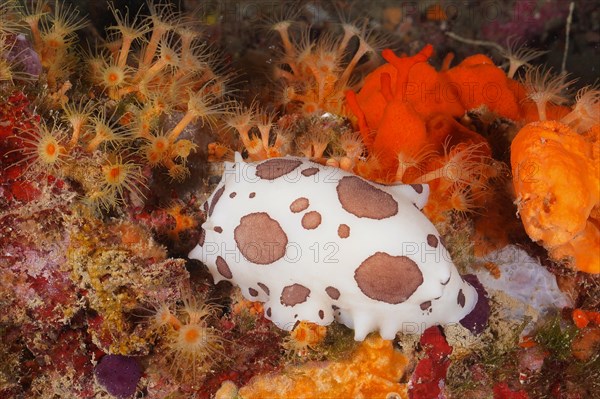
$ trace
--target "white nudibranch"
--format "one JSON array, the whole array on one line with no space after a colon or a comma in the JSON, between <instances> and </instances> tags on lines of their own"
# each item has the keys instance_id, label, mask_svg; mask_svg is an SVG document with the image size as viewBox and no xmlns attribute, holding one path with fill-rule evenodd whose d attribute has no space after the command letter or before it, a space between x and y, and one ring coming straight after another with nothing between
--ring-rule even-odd
<instances>
[{"instance_id":1,"label":"white nudibranch","mask_svg":"<svg viewBox=\"0 0 600 399\"><path fill-rule=\"evenodd\" d=\"M264 302L265 316L282 329L291 330L300 319L326 326L335 320L355 330L355 340L363 340L369 332L378 331L384 339L393 339L398 331L420 333L430 326L459 322L474 309L478 301L478 291L461 277L453 263L440 235L421 210L427 201L429 190L428 185L382 185L371 182L337 168L324 166L306 159L294 157L275 158L255 163L245 163L237 153L235 163L226 162L222 180L204 205L207 216L198 245L188 255L206 264L216 282L226 279L239 287L248 300Z\"/></svg>"}]
</instances>

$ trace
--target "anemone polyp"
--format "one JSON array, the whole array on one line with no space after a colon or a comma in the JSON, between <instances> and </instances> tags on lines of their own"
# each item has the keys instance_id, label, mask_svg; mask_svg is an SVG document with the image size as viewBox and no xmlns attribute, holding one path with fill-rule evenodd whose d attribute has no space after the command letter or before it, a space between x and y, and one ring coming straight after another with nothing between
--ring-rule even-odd
<instances>
[{"instance_id":1,"label":"anemone polyp","mask_svg":"<svg viewBox=\"0 0 600 399\"><path fill-rule=\"evenodd\" d=\"M147 142L144 146L142 150L143 155L146 160L150 165L155 166L168 159L169 152L172 146L167 136L161 133L156 135L150 135Z\"/></svg>"},{"instance_id":2,"label":"anemone polyp","mask_svg":"<svg viewBox=\"0 0 600 399\"><path fill-rule=\"evenodd\" d=\"M171 364L171 372L178 377L191 377L195 379L197 375L202 374L213 364L214 360L223 356L224 350L223 345L225 341L218 333L216 329L210 326L208 320L215 314L215 308L201 301L197 301L194 297L184 297L184 303L182 309L175 315L168 306L158 307L153 318L153 324L167 330L164 343L167 351L166 357Z\"/></svg>"},{"instance_id":3,"label":"anemone polyp","mask_svg":"<svg viewBox=\"0 0 600 399\"><path fill-rule=\"evenodd\" d=\"M115 65L111 65L106 67L103 72L103 82L105 86L111 88L118 87L124 83L126 76L125 71L121 68Z\"/></svg>"},{"instance_id":4,"label":"anemone polyp","mask_svg":"<svg viewBox=\"0 0 600 399\"><path fill-rule=\"evenodd\" d=\"M168 344L168 348L171 353L171 366L176 376L182 377L191 376L194 381L197 375L206 372L215 358L223 354L223 341L216 332L214 328L208 326L203 322L198 323L184 324L179 330L174 330Z\"/></svg>"},{"instance_id":5,"label":"anemone polyp","mask_svg":"<svg viewBox=\"0 0 600 399\"><path fill-rule=\"evenodd\" d=\"M198 352L203 351L207 343L207 339L210 334L210 329L201 323L196 323L192 324L187 324L182 326L177 331L171 346L176 349L180 354L196 356Z\"/></svg>"},{"instance_id":6,"label":"anemone polyp","mask_svg":"<svg viewBox=\"0 0 600 399\"><path fill-rule=\"evenodd\" d=\"M126 179L127 173L125 169L124 165L116 164L118 165L112 165L107 168L105 174L106 180L109 184L117 186L121 186Z\"/></svg>"},{"instance_id":7,"label":"anemone polyp","mask_svg":"<svg viewBox=\"0 0 600 399\"><path fill-rule=\"evenodd\" d=\"M174 329L178 329L181 327L181 323L172 311L170 306L165 303L160 303L155 309L151 317L150 322L151 328L158 330L170 327Z\"/></svg>"},{"instance_id":8,"label":"anemone polyp","mask_svg":"<svg viewBox=\"0 0 600 399\"><path fill-rule=\"evenodd\" d=\"M150 142L150 146L153 151L160 155L164 154L167 150L170 144L170 143L167 137L163 135L158 135L160 136L153 137L151 141Z\"/></svg>"},{"instance_id":9,"label":"anemone polyp","mask_svg":"<svg viewBox=\"0 0 600 399\"><path fill-rule=\"evenodd\" d=\"M38 145L38 152L41 158L45 163L49 164L53 164L57 162L59 158L61 152L62 146L58 142L55 137L51 136L45 136L47 137L42 137L42 139Z\"/></svg>"},{"instance_id":10,"label":"anemone polyp","mask_svg":"<svg viewBox=\"0 0 600 399\"><path fill-rule=\"evenodd\" d=\"M299 321L290 333L290 336L284 341L284 347L289 351L291 355L298 356L305 356L309 354L310 350L314 350L322 343L326 336L327 332L327 327L313 323L304 321Z\"/></svg>"},{"instance_id":11,"label":"anemone polyp","mask_svg":"<svg viewBox=\"0 0 600 399\"><path fill-rule=\"evenodd\" d=\"M107 157L106 161L101 168L101 175L96 195L93 196L93 202L97 203L100 207L109 208L123 201L124 192L135 193L139 198L143 198L142 188L146 187L144 181L144 177L141 171L141 167L133 162L124 160L119 156Z\"/></svg>"},{"instance_id":12,"label":"anemone polyp","mask_svg":"<svg viewBox=\"0 0 600 399\"><path fill-rule=\"evenodd\" d=\"M124 161L119 156L113 161L109 161L102 167L104 178L104 183L112 189L118 191L120 195L125 191L139 191L137 185L142 184L143 180L139 166L131 162Z\"/></svg>"},{"instance_id":13,"label":"anemone polyp","mask_svg":"<svg viewBox=\"0 0 600 399\"><path fill-rule=\"evenodd\" d=\"M55 173L68 155L63 144L65 137L65 133L60 127L56 125L49 127L44 124L40 124L33 130L24 132L20 137L24 145L20 150L23 156L17 164L21 164L25 165L26 171L32 171L36 173L40 171Z\"/></svg>"},{"instance_id":14,"label":"anemone polyp","mask_svg":"<svg viewBox=\"0 0 600 399\"><path fill-rule=\"evenodd\" d=\"M66 38L56 32L49 32L48 34L44 35L44 41L46 45L50 48L54 49L58 49L63 48L66 44L65 39Z\"/></svg>"}]
</instances>

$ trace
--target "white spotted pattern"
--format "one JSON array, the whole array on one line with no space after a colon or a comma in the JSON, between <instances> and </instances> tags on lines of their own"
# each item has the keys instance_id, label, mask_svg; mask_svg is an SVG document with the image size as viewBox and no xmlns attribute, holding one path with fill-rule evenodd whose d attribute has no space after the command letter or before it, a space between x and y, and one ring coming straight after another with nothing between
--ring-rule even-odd
<instances>
[{"instance_id":1,"label":"white spotted pattern","mask_svg":"<svg viewBox=\"0 0 600 399\"><path fill-rule=\"evenodd\" d=\"M383 339L392 339L398 331L417 333L432 325L458 322L473 310L478 299L476 290L462 279L451 260L436 229L420 210L426 204L429 190L427 185L400 185L388 186L372 183L340 169L320 165L306 159L293 157L278 158L256 163L245 163L236 153L236 163L225 163L224 176L208 202L210 214L203 225L203 239L188 256L207 265L215 281L228 280L239 286L246 299L264 302L265 316L282 329L291 330L299 319L326 326L335 320L355 329L355 339L362 340L372 331L379 331Z\"/></svg>"}]
</instances>

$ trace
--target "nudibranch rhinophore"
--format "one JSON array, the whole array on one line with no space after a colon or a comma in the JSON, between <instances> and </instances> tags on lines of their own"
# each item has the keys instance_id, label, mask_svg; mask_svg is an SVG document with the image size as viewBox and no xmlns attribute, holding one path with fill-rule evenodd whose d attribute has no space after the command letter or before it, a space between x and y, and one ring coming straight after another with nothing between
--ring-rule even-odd
<instances>
[{"instance_id":1,"label":"nudibranch rhinophore","mask_svg":"<svg viewBox=\"0 0 600 399\"><path fill-rule=\"evenodd\" d=\"M445 247L443 239L421 210L428 200L429 188L425 185L379 185L334 167L323 166L307 159L294 157L274 158L255 163L245 163L237 153L235 163L226 162L222 179L203 207L208 217L203 224L199 242L188 256L207 265L215 281L227 280L239 286L244 296L249 300L264 302L265 316L282 329L290 330L301 320L327 325L335 320L355 330L355 340L363 340L369 332L378 331L384 339L393 339L397 332L421 333L430 326L457 322L470 319L485 295L460 276Z\"/></svg>"}]
</instances>

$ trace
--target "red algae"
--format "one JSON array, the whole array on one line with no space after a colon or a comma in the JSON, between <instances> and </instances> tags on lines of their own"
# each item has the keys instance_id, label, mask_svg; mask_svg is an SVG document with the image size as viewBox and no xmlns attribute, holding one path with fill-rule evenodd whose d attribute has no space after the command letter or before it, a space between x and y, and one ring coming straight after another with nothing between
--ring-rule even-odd
<instances>
[{"instance_id":1,"label":"red algae","mask_svg":"<svg viewBox=\"0 0 600 399\"><path fill-rule=\"evenodd\" d=\"M443 336L439 327L429 327L422 335L419 342L424 353L424 357L418 362L409 384L408 394L411 399L424 398L437 398L441 394L445 381L447 371L451 361L452 348Z\"/></svg>"},{"instance_id":2,"label":"red algae","mask_svg":"<svg viewBox=\"0 0 600 399\"><path fill-rule=\"evenodd\" d=\"M40 194L34 183L26 179L22 176L26 165L16 165L20 158L19 154L19 150L24 145L18 134L22 131L32 129L39 116L32 115L30 108L30 101L23 92L16 92L11 94L7 99L0 104L0 119L2 122L0 125L0 156L2 159L2 168L0 168L0 194L6 202L10 203L14 200L21 202L26 202L37 198Z\"/></svg>"}]
</instances>

